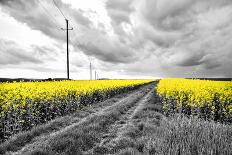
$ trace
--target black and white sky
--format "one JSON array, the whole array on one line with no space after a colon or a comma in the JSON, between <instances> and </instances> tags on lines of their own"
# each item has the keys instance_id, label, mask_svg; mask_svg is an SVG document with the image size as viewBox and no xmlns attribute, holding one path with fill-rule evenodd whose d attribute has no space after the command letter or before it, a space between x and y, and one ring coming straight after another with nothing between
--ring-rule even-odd
<instances>
[{"instance_id":1,"label":"black and white sky","mask_svg":"<svg viewBox=\"0 0 232 155\"><path fill-rule=\"evenodd\" d=\"M69 20L74 30L69 32L70 47L70 77L73 79L89 79L89 62L91 61L93 65L93 69L97 71L100 77L109 78L145 78L168 77L232 77L232 0L55 0L58 6ZM0 77L19 78L17 77L31 78L66 77L66 33L59 28L65 28L65 20L59 11L55 6L52 0L0 0Z\"/></svg>"}]
</instances>

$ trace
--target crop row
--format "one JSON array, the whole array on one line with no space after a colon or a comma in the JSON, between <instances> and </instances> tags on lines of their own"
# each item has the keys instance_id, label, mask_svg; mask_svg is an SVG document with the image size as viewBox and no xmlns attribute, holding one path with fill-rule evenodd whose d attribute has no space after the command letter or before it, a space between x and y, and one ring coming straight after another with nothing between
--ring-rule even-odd
<instances>
[{"instance_id":1,"label":"crop row","mask_svg":"<svg viewBox=\"0 0 232 155\"><path fill-rule=\"evenodd\" d=\"M148 80L110 80L88 81L82 81L61 81L39 82L24 82L4 83L0 83L0 141L3 141L13 135L21 131L28 130L32 128L33 126L44 123L55 118L56 117L65 115L74 112L84 106L90 105L94 103L111 97L118 94L134 89L138 88L139 86L152 81Z\"/></svg>"},{"instance_id":2,"label":"crop row","mask_svg":"<svg viewBox=\"0 0 232 155\"><path fill-rule=\"evenodd\" d=\"M212 119L216 121L231 122L232 120L232 81L216 81L202 80L180 79L161 79L157 87L157 92L160 97L162 102L164 106L164 110L168 113L177 112L186 114L191 115L197 115L204 118L208 119Z\"/></svg>"}]
</instances>

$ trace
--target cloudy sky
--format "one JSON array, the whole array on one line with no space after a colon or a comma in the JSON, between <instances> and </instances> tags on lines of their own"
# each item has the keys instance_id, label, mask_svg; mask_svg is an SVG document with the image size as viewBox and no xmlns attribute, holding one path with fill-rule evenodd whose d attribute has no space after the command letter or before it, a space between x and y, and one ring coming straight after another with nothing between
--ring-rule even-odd
<instances>
[{"instance_id":1,"label":"cloudy sky","mask_svg":"<svg viewBox=\"0 0 232 155\"><path fill-rule=\"evenodd\" d=\"M74 79L89 79L89 62L91 61L93 65L93 69L103 78L138 78L173 77L232 77L232 0L56 0L56 4L62 11L64 15L70 22L70 26L75 29L70 32L70 77ZM17 77L31 78L66 77L66 33L59 28L65 28L65 22L64 18L54 4L52 0L0 0L0 77L19 78Z\"/></svg>"}]
</instances>

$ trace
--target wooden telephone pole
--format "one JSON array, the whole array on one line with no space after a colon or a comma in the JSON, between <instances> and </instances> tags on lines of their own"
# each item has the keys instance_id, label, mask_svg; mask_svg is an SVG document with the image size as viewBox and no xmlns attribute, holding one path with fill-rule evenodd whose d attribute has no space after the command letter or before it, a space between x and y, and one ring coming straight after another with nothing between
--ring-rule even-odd
<instances>
[{"instance_id":1,"label":"wooden telephone pole","mask_svg":"<svg viewBox=\"0 0 232 155\"><path fill-rule=\"evenodd\" d=\"M67 79L71 79L69 77L69 48L68 47L69 43L69 39L68 32L69 30L73 30L73 28L69 28L69 26L68 21L69 23L68 19L65 19L66 23L66 29L61 28L62 30L66 30L67 35L66 33L66 35L67 39L66 37L67 41Z\"/></svg>"}]
</instances>

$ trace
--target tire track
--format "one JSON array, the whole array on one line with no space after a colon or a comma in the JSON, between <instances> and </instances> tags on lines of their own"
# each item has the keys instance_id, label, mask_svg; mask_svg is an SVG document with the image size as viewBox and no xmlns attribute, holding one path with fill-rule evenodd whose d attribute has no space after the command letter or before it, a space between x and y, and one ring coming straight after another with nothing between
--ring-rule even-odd
<instances>
[{"instance_id":1,"label":"tire track","mask_svg":"<svg viewBox=\"0 0 232 155\"><path fill-rule=\"evenodd\" d=\"M64 148L63 152L68 153L68 151L73 151L77 153L90 152L97 146L102 143L102 141L107 133L109 133L112 127L115 127L116 130L120 128L120 121L125 120L130 120L132 115L136 110L142 103L139 101L143 100L147 93L153 91L154 83L144 86L133 92L124 98L118 101L111 105L104 107L100 110L98 109L94 112L83 118L81 120L61 129L60 131L53 132L48 135L42 136L40 137L34 142L25 146L20 150L16 152L10 152L7 154L32 154L36 152L48 154L53 154L60 153L61 149L55 145L67 146L71 143L75 144L75 148L71 148L68 150ZM82 142L89 138L93 141L89 142L90 141ZM117 128L116 126L119 122L119 126ZM81 143L81 145L77 144Z\"/></svg>"},{"instance_id":2,"label":"tire track","mask_svg":"<svg viewBox=\"0 0 232 155\"><path fill-rule=\"evenodd\" d=\"M95 147L90 150L86 151L84 154L88 155L93 154L104 154L108 153L113 154L117 152L118 150L116 149L115 151L115 148L117 144L122 137L124 137L124 133L127 132L130 127L130 126L134 126L134 119L133 117L137 115L144 107L149 101L154 90L154 85L153 88L149 89L149 91L132 106L125 114L120 116L120 119L110 126L110 130L103 136L103 138L100 143L98 143Z\"/></svg>"}]
</instances>

